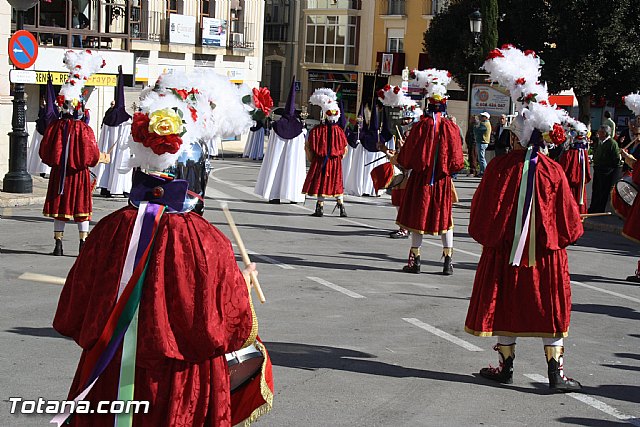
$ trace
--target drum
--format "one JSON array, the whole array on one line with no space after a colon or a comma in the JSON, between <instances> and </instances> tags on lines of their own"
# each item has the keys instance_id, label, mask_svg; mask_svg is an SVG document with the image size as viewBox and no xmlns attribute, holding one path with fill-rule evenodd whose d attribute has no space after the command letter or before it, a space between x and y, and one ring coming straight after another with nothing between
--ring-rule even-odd
<instances>
[{"instance_id":1,"label":"drum","mask_svg":"<svg viewBox=\"0 0 640 427\"><path fill-rule=\"evenodd\" d=\"M396 187L402 184L406 177L406 174L399 168L389 163L385 163L375 167L370 173L376 192L382 189L387 189Z\"/></svg>"},{"instance_id":2,"label":"drum","mask_svg":"<svg viewBox=\"0 0 640 427\"><path fill-rule=\"evenodd\" d=\"M263 355L253 344L240 350L226 354L225 355L228 364L230 377L230 389L232 393L251 379L260 372L264 359Z\"/></svg>"},{"instance_id":3,"label":"drum","mask_svg":"<svg viewBox=\"0 0 640 427\"><path fill-rule=\"evenodd\" d=\"M616 192L619 197L624 203L630 207L633 206L634 201L638 193L638 188L636 184L632 180L631 176L624 176L623 178L616 182L615 188Z\"/></svg>"}]
</instances>

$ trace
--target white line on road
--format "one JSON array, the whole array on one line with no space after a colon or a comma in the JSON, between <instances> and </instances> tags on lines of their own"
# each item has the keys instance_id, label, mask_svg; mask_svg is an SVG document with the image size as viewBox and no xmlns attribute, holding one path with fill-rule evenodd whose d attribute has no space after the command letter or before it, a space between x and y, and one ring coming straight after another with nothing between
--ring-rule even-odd
<instances>
[{"instance_id":1,"label":"white line on road","mask_svg":"<svg viewBox=\"0 0 640 427\"><path fill-rule=\"evenodd\" d=\"M274 259L251 250L247 250L247 252L251 255L268 263L269 263L286 270L293 270L296 268L290 265L281 263Z\"/></svg>"},{"instance_id":2,"label":"white line on road","mask_svg":"<svg viewBox=\"0 0 640 427\"><path fill-rule=\"evenodd\" d=\"M455 344L469 351L476 352L480 352L484 350L462 339L452 335L439 329L435 327L425 323L415 318L403 318L401 319L413 325L418 327Z\"/></svg>"},{"instance_id":3,"label":"white line on road","mask_svg":"<svg viewBox=\"0 0 640 427\"><path fill-rule=\"evenodd\" d=\"M17 279L28 281L48 283L52 284L61 285L65 285L66 278L62 277L41 274L25 272L17 278Z\"/></svg>"},{"instance_id":4,"label":"white line on road","mask_svg":"<svg viewBox=\"0 0 640 427\"><path fill-rule=\"evenodd\" d=\"M623 414L615 408L601 401L587 395L578 393L567 393L566 395L584 403L585 403L593 408L605 413L615 418L629 423L636 426L640 426L640 419L629 415ZM548 384L548 379L542 375L536 374L524 374L524 376L538 383Z\"/></svg>"},{"instance_id":5,"label":"white line on road","mask_svg":"<svg viewBox=\"0 0 640 427\"><path fill-rule=\"evenodd\" d=\"M597 291L615 296L632 301L638 303L640 303L640 299L624 295L616 292L590 285L575 281L571 281L571 284L580 286Z\"/></svg>"},{"instance_id":6,"label":"white line on road","mask_svg":"<svg viewBox=\"0 0 640 427\"><path fill-rule=\"evenodd\" d=\"M329 282L317 277L306 277L309 279L317 283L342 293L350 297L358 299L362 299L366 297L355 292L351 291L347 289Z\"/></svg>"}]
</instances>

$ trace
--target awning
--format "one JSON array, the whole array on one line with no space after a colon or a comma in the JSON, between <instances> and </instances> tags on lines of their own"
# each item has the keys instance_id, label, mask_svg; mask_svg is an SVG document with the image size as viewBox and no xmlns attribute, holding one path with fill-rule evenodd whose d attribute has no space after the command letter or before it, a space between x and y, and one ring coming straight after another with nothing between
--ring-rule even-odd
<instances>
[{"instance_id":1,"label":"awning","mask_svg":"<svg viewBox=\"0 0 640 427\"><path fill-rule=\"evenodd\" d=\"M571 95L549 95L549 103L552 105L556 105L560 107L574 107L578 105L577 101L575 96Z\"/></svg>"}]
</instances>

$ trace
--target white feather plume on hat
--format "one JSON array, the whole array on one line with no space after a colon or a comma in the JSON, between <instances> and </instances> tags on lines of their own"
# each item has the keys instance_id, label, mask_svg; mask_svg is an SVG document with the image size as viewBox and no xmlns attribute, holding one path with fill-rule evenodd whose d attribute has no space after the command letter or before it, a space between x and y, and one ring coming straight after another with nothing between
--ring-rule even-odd
<instances>
[{"instance_id":1,"label":"white feather plume on hat","mask_svg":"<svg viewBox=\"0 0 640 427\"><path fill-rule=\"evenodd\" d=\"M452 79L452 74L446 70L432 69L422 70L413 70L411 75L417 83L419 87L426 89L428 99L438 102L448 99L447 91L447 87L450 83Z\"/></svg>"},{"instance_id":2,"label":"white feather plume on hat","mask_svg":"<svg viewBox=\"0 0 640 427\"><path fill-rule=\"evenodd\" d=\"M247 132L252 125L252 120L248 110L242 100L242 94L229 79L212 71L196 71L187 73L180 71L161 74L152 90L143 89L140 99L140 113L150 116L157 112L165 111L170 115L172 110L182 118L182 126L179 132L182 142L176 153L157 154L150 148L131 139L129 145L134 156L129 166L139 166L145 169L163 170L173 165L184 150L188 148L194 140L208 140L218 137L230 137ZM137 119L134 115L134 126Z\"/></svg>"},{"instance_id":3,"label":"white feather plume on hat","mask_svg":"<svg viewBox=\"0 0 640 427\"><path fill-rule=\"evenodd\" d=\"M332 122L337 122L341 113L338 105L336 101L337 97L336 93L332 90L327 88L320 88L315 90L309 100L312 105L318 106L322 109L323 113L327 119Z\"/></svg>"},{"instance_id":4,"label":"white feather plume on hat","mask_svg":"<svg viewBox=\"0 0 640 427\"><path fill-rule=\"evenodd\" d=\"M98 71L105 66L105 62L101 55L92 51L88 50L75 51L71 50L66 51L63 60L65 67L69 69L69 74L59 93L63 97L65 101L69 101L73 105L83 102L82 91L89 78Z\"/></svg>"},{"instance_id":5,"label":"white feather plume on hat","mask_svg":"<svg viewBox=\"0 0 640 427\"><path fill-rule=\"evenodd\" d=\"M407 96L398 86L394 87L389 86L388 90L386 87L377 92L378 98L384 106L405 108L410 107L416 105L416 102Z\"/></svg>"},{"instance_id":6,"label":"white feather plume on hat","mask_svg":"<svg viewBox=\"0 0 640 427\"><path fill-rule=\"evenodd\" d=\"M522 51L511 45L505 45L501 48L492 50L482 67L489 72L491 80L500 84L508 89L519 113L520 120L512 129L519 139L521 144L526 146L529 141L534 130L539 130L547 138L554 130L563 133L556 125L563 123L566 115L565 111L549 104L549 95L546 84L538 81L541 69L541 61L533 51Z\"/></svg>"},{"instance_id":7,"label":"white feather plume on hat","mask_svg":"<svg viewBox=\"0 0 640 427\"><path fill-rule=\"evenodd\" d=\"M623 99L624 104L632 111L634 115L639 116L640 114L640 93L631 93L631 94L625 96Z\"/></svg>"}]
</instances>

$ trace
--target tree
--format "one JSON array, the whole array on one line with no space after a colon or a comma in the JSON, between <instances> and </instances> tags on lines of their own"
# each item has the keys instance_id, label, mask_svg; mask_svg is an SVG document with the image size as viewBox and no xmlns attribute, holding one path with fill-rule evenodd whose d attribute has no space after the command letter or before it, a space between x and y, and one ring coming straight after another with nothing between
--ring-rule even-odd
<instances>
[{"instance_id":1,"label":"tree","mask_svg":"<svg viewBox=\"0 0 640 427\"><path fill-rule=\"evenodd\" d=\"M489 39L484 40L485 35L490 36L488 26L497 25L498 39L494 46L511 43L522 49L534 49L545 62L540 79L547 82L553 94L572 87L578 98L580 111L579 118L587 124L590 120L590 107L592 98L605 97L611 101L619 101L621 96L640 89L640 2L636 0L614 0L606 1L580 0L496 0L500 11L494 9L493 1L482 0L483 28L483 52L491 44ZM424 46L432 66L449 70L460 85L466 87L468 73L477 72L484 58L480 48L474 45L473 38L468 29L468 15L479 1L472 0L453 0L447 11L436 16L424 36ZM505 13L503 22L498 21L499 12Z\"/></svg>"},{"instance_id":2,"label":"tree","mask_svg":"<svg viewBox=\"0 0 640 427\"><path fill-rule=\"evenodd\" d=\"M445 11L435 16L424 35L423 45L424 51L428 53L429 65L436 68L445 69L451 72L455 80L461 87L466 88L468 74L478 72L484 57L480 46L475 44L473 36L469 30L469 15L473 10L478 0L453 0Z\"/></svg>"},{"instance_id":3,"label":"tree","mask_svg":"<svg viewBox=\"0 0 640 427\"><path fill-rule=\"evenodd\" d=\"M493 49L497 46L498 40L498 0L482 0L480 10L482 17L482 34L481 38L482 52L482 56L485 57Z\"/></svg>"},{"instance_id":4,"label":"tree","mask_svg":"<svg viewBox=\"0 0 640 427\"><path fill-rule=\"evenodd\" d=\"M519 47L536 50L545 62L542 72L542 79L548 82L551 93L573 88L579 103L579 120L590 123L590 109L592 97L604 97L615 102L623 95L640 88L640 54L634 46L640 45L640 35L638 31L640 7L637 0L616 0L595 2L591 0L501 0L501 10L508 10L504 24L500 29L500 43L509 42Z\"/></svg>"}]
</instances>

